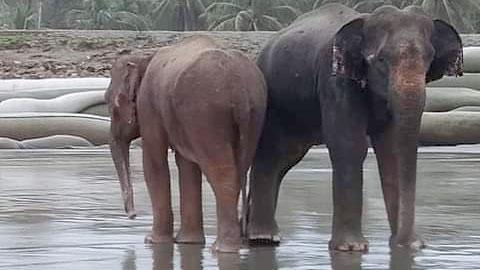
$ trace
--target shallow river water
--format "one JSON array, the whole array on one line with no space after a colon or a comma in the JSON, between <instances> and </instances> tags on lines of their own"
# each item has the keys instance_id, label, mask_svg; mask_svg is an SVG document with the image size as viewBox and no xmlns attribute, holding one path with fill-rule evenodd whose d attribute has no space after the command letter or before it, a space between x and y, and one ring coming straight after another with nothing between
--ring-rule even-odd
<instances>
[{"instance_id":1,"label":"shallow river water","mask_svg":"<svg viewBox=\"0 0 480 270\"><path fill-rule=\"evenodd\" d=\"M418 178L417 221L418 231L428 243L428 248L415 254L399 252L391 253L388 247L389 231L374 156L370 152L365 164L364 232L370 243L370 251L366 254L329 254L327 246L330 235L332 206L331 201L331 171L327 153L322 149L314 149L287 175L282 187L277 215L283 238L281 245L275 248L263 247L244 249L238 255L210 253L209 247L215 239L215 221L214 202L210 188L204 181L204 212L207 246L171 245L149 246L143 245L143 238L150 228L152 217L143 179L140 150L133 150L132 163L138 216L136 220L128 220L123 212L119 186L108 150L16 151L0 151L0 269L157 269L161 270L178 269L333 269L337 270L356 269L480 269L480 146L467 147L422 148L419 158ZM178 228L178 186L175 167L172 162L174 214Z\"/></svg>"}]
</instances>

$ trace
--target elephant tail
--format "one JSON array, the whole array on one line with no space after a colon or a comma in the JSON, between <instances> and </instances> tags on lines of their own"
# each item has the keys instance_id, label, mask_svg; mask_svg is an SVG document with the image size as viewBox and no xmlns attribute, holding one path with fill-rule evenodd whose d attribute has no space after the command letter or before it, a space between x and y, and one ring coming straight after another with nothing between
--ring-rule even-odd
<instances>
[{"instance_id":1,"label":"elephant tail","mask_svg":"<svg viewBox=\"0 0 480 270\"><path fill-rule=\"evenodd\" d=\"M241 186L241 198L242 196L241 205L241 232L243 237L247 237L247 213L249 201L247 197L247 173L253 160L263 121L263 115L251 104L244 106L238 106L234 111L234 116L237 129L238 138L236 150L236 162L238 174Z\"/></svg>"},{"instance_id":2,"label":"elephant tail","mask_svg":"<svg viewBox=\"0 0 480 270\"><path fill-rule=\"evenodd\" d=\"M246 190L247 182L247 177L246 172L248 169L248 151L249 147L248 143L250 135L248 130L250 121L249 116L245 117L244 112L234 111L234 116L237 128L237 144L235 156L236 156L237 173L240 181L241 189L241 235L246 238L247 228L246 230L247 224L246 216L247 206Z\"/></svg>"}]
</instances>

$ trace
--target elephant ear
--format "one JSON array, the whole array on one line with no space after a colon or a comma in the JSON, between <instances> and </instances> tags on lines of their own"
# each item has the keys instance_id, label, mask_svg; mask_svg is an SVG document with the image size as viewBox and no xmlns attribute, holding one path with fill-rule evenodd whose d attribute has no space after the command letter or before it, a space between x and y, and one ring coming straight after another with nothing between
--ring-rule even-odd
<instances>
[{"instance_id":1,"label":"elephant ear","mask_svg":"<svg viewBox=\"0 0 480 270\"><path fill-rule=\"evenodd\" d=\"M362 88L365 88L366 82L367 67L364 59L362 55L362 49L364 41L363 27L364 23L364 18L358 18L344 25L336 34L333 43L332 66L332 76L348 78L359 83Z\"/></svg>"},{"instance_id":2,"label":"elephant ear","mask_svg":"<svg viewBox=\"0 0 480 270\"><path fill-rule=\"evenodd\" d=\"M461 38L455 29L447 23L441 20L434 20L434 29L431 40L433 46L435 50L435 54L426 78L428 82L440 79L445 75L450 76L463 76L463 48Z\"/></svg>"},{"instance_id":3,"label":"elephant ear","mask_svg":"<svg viewBox=\"0 0 480 270\"><path fill-rule=\"evenodd\" d=\"M126 72L123 78L123 86L122 90L118 92L118 94L115 98L114 104L120 117L125 121L130 124L136 119L136 99L137 91L140 86L143 75L141 69L140 62L129 61L125 65Z\"/></svg>"}]
</instances>

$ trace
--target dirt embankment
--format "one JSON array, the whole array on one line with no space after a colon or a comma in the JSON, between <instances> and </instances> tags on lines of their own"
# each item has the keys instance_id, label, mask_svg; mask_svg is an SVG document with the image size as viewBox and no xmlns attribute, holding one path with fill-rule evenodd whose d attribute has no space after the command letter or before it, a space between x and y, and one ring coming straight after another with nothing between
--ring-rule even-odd
<instances>
[{"instance_id":1,"label":"dirt embankment","mask_svg":"<svg viewBox=\"0 0 480 270\"><path fill-rule=\"evenodd\" d=\"M210 36L222 42L225 46L241 50L254 58L261 47L274 32L267 32L174 32L161 31L149 32L121 31L70 31L0 31L0 79L25 78L39 78L96 77L109 76L109 72L112 62L120 55L140 52L151 53L159 47L164 46L193 35L205 35Z\"/></svg>"},{"instance_id":2,"label":"dirt embankment","mask_svg":"<svg viewBox=\"0 0 480 270\"><path fill-rule=\"evenodd\" d=\"M111 64L119 55L140 52L151 53L159 47L164 46L193 35L205 35L210 36L220 41L228 47L239 49L254 58L264 43L272 36L275 32L180 32L158 31L147 32L125 31L84 31L55 30L51 31L0 31L0 79L25 78L54 78L77 77L108 77ZM480 45L480 35L467 35L463 37L465 46Z\"/></svg>"}]
</instances>

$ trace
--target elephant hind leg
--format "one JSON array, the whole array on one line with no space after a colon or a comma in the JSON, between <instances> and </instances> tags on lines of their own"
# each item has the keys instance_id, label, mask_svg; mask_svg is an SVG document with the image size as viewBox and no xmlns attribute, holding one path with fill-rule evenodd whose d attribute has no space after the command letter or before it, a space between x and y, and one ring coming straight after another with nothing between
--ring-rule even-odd
<instances>
[{"instance_id":1,"label":"elephant hind leg","mask_svg":"<svg viewBox=\"0 0 480 270\"><path fill-rule=\"evenodd\" d=\"M238 217L238 202L240 191L240 182L238 170L234 155L233 147L229 144L216 149L218 154L207 155L201 164L202 170L206 175L209 182L214 192L216 200L217 220L217 238L212 249L221 252L237 252L241 244L241 234L240 225Z\"/></svg>"},{"instance_id":2,"label":"elephant hind leg","mask_svg":"<svg viewBox=\"0 0 480 270\"><path fill-rule=\"evenodd\" d=\"M311 147L311 143L303 142L297 139L289 139L280 133L267 128L261 138L250 174L249 202L248 219L248 238L251 245L277 245L280 241L280 236L278 226L275 217L276 208L279 194L280 185L287 172L300 161Z\"/></svg>"},{"instance_id":3,"label":"elephant hind leg","mask_svg":"<svg viewBox=\"0 0 480 270\"><path fill-rule=\"evenodd\" d=\"M176 236L175 241L178 243L192 244L196 243L201 244L205 243L204 230L203 231L202 202L202 196L201 192L202 188L202 175L198 165L188 160L177 151L175 153L176 162L179 172L180 202L181 225L180 230Z\"/></svg>"}]
</instances>

